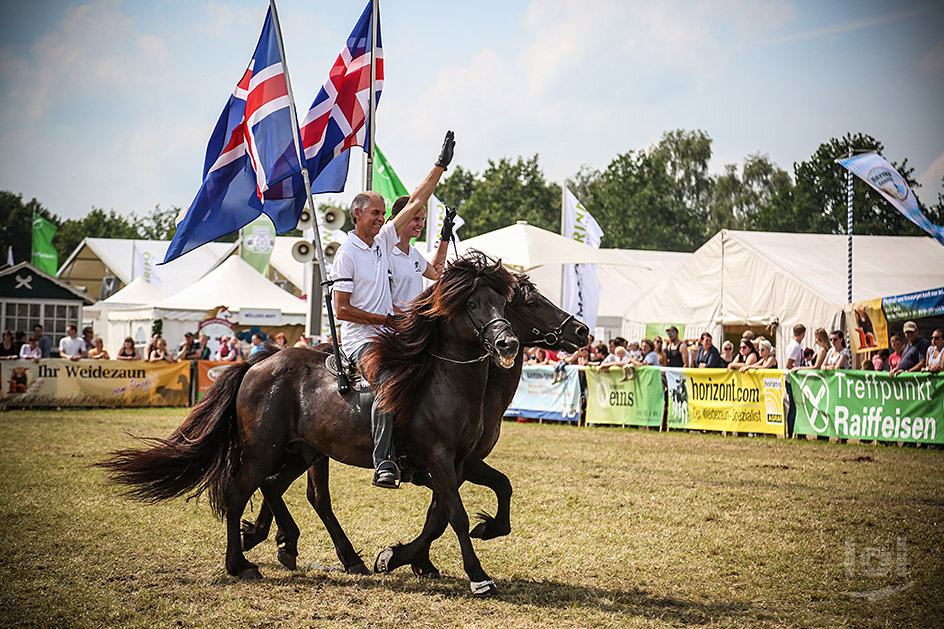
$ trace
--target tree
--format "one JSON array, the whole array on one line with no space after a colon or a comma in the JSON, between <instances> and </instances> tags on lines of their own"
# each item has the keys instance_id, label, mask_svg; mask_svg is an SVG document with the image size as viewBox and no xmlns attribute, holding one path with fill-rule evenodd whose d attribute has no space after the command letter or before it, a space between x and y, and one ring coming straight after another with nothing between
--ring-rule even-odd
<instances>
[{"instance_id":1,"label":"tree","mask_svg":"<svg viewBox=\"0 0 944 629\"><path fill-rule=\"evenodd\" d=\"M708 164L712 153L711 148L712 140L703 130L689 131L679 129L665 133L657 146L652 149L653 156L660 158L665 165L667 174L674 183L671 195L677 207L676 215L679 222L676 226L695 241L704 240L714 234L706 229L712 197L713 181L708 172Z\"/></svg>"},{"instance_id":2,"label":"tree","mask_svg":"<svg viewBox=\"0 0 944 629\"><path fill-rule=\"evenodd\" d=\"M64 262L85 237L108 238L139 238L136 226L128 219L116 213L113 209L106 213L103 209L93 208L83 219L70 219L62 223L54 238L54 244L59 255L60 262Z\"/></svg>"},{"instance_id":3,"label":"tree","mask_svg":"<svg viewBox=\"0 0 944 629\"><path fill-rule=\"evenodd\" d=\"M846 171L834 161L847 155L850 149L856 152L870 149L882 154L884 148L881 142L868 135L860 133L850 133L841 138L834 138L819 146L809 160L795 165L795 186L792 210L780 223L778 227L787 231L845 234L847 222ZM853 189L853 230L854 234L922 236L926 234L866 183L855 177ZM888 160L913 190L919 187L913 177L914 171L905 159L900 165ZM919 206L932 223L940 224L944 215L934 207L928 208L919 202Z\"/></svg>"},{"instance_id":4,"label":"tree","mask_svg":"<svg viewBox=\"0 0 944 629\"><path fill-rule=\"evenodd\" d=\"M707 221L707 233L709 237L722 229L770 230L782 213L782 202L791 198L793 183L788 173L772 163L766 155L752 154L746 158L740 174L734 164L726 165L724 173L714 178L711 204Z\"/></svg>"},{"instance_id":5,"label":"tree","mask_svg":"<svg viewBox=\"0 0 944 629\"><path fill-rule=\"evenodd\" d=\"M139 219L132 214L132 224L137 224L138 237L143 239L158 240L171 240L176 232L176 225L175 221L177 217L181 212L181 208L173 206L167 209L161 209L159 203L150 213Z\"/></svg>"},{"instance_id":6,"label":"tree","mask_svg":"<svg viewBox=\"0 0 944 629\"><path fill-rule=\"evenodd\" d=\"M478 183L474 173L457 165L452 174L440 182L434 194L447 206L463 214L462 208L472 196Z\"/></svg>"},{"instance_id":7,"label":"tree","mask_svg":"<svg viewBox=\"0 0 944 629\"><path fill-rule=\"evenodd\" d=\"M491 161L479 180L474 185L472 194L461 207L462 218L466 221L462 235L464 239L513 224L520 220L525 220L530 224L555 232L560 232L561 188L555 183L547 184L539 165L538 154L529 159L518 158L514 163L505 157L497 162Z\"/></svg>"},{"instance_id":8,"label":"tree","mask_svg":"<svg viewBox=\"0 0 944 629\"><path fill-rule=\"evenodd\" d=\"M0 264L6 264L8 248L13 247L14 260L18 263L31 260L32 250L32 236L33 214L38 213L51 222L59 226L60 219L44 207L34 198L25 204L21 195L5 190L0 192L0 214L3 218L0 222ZM60 255L60 261L64 259Z\"/></svg>"}]
</instances>

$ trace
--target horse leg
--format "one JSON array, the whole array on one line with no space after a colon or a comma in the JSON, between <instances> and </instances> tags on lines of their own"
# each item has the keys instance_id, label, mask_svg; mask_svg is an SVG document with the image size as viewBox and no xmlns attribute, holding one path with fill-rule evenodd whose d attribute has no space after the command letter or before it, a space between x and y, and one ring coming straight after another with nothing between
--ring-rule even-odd
<instances>
[{"instance_id":1,"label":"horse leg","mask_svg":"<svg viewBox=\"0 0 944 629\"><path fill-rule=\"evenodd\" d=\"M469 534L469 519L462 502L458 489L459 485L457 472L452 462L439 456L429 458L428 467L432 479L436 499L440 502L450 524L457 536L462 554L464 568L471 581L470 585L473 595L481 597L497 594L497 587L484 570L474 551ZM396 550L387 547L378 557L374 567L386 572L390 569L386 560L396 556Z\"/></svg>"},{"instance_id":2,"label":"horse leg","mask_svg":"<svg viewBox=\"0 0 944 629\"><path fill-rule=\"evenodd\" d=\"M267 539L273 517L266 491L277 492L279 496L283 495L291 485L307 468L307 462L301 458L294 458L287 463L273 476L267 477L262 486L264 498L255 522L243 520L241 524L243 550L247 551ZM277 532L277 544L281 538Z\"/></svg>"},{"instance_id":3,"label":"horse leg","mask_svg":"<svg viewBox=\"0 0 944 629\"><path fill-rule=\"evenodd\" d=\"M406 544L399 544L386 548L380 553L375 561L374 572L389 572L401 566L409 564L414 574L419 577L432 578L441 578L440 572L431 561L429 557L429 551L432 543L442 535L448 523L445 511L433 493L423 530L417 538Z\"/></svg>"},{"instance_id":4,"label":"horse leg","mask_svg":"<svg viewBox=\"0 0 944 629\"><path fill-rule=\"evenodd\" d=\"M227 541L226 559L225 563L227 572L231 575L247 579L257 579L261 577L258 567L247 560L242 550L240 524L241 516L250 497L260 483L252 481L252 475L243 467L231 481L224 491L224 500L226 509Z\"/></svg>"},{"instance_id":5,"label":"horse leg","mask_svg":"<svg viewBox=\"0 0 944 629\"><path fill-rule=\"evenodd\" d=\"M369 574L368 570L344 532L332 509L329 487L329 478L328 469L329 459L325 456L318 456L308 470L308 481L307 496L310 503L320 517L334 544L337 555L346 571L353 574Z\"/></svg>"},{"instance_id":6,"label":"horse leg","mask_svg":"<svg viewBox=\"0 0 944 629\"><path fill-rule=\"evenodd\" d=\"M478 517L481 521L473 529L470 534L471 537L485 540L510 534L510 503L512 492L512 487L510 481L506 475L490 466L479 458L468 458L464 465L464 473L466 480L475 484L489 487L495 492L497 499L497 510L494 518L483 512L478 513Z\"/></svg>"}]
</instances>

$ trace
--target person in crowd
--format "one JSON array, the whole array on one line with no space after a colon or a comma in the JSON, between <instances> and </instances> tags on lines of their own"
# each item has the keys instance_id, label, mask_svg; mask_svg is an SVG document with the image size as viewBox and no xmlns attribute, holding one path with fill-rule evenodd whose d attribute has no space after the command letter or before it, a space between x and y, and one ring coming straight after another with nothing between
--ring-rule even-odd
<instances>
[{"instance_id":1,"label":"person in crowd","mask_svg":"<svg viewBox=\"0 0 944 629\"><path fill-rule=\"evenodd\" d=\"M631 341L628 346L628 354L630 360L641 360L643 357L639 342L637 341Z\"/></svg>"},{"instance_id":2,"label":"person in crowd","mask_svg":"<svg viewBox=\"0 0 944 629\"><path fill-rule=\"evenodd\" d=\"M251 341L251 346L249 354L250 357L257 353L263 349L263 338L261 333L256 332L252 334Z\"/></svg>"},{"instance_id":3,"label":"person in crowd","mask_svg":"<svg viewBox=\"0 0 944 629\"><path fill-rule=\"evenodd\" d=\"M184 339L179 346L177 352L178 360L187 360L198 359L201 353L201 349L192 332L187 331L184 335Z\"/></svg>"},{"instance_id":4,"label":"person in crowd","mask_svg":"<svg viewBox=\"0 0 944 629\"><path fill-rule=\"evenodd\" d=\"M41 357L41 353L36 336L33 334L28 337L27 343L21 347L19 357L22 359L32 359L38 362Z\"/></svg>"},{"instance_id":5,"label":"person in crowd","mask_svg":"<svg viewBox=\"0 0 944 629\"><path fill-rule=\"evenodd\" d=\"M689 367L689 354L687 342L679 338L678 328L673 325L666 328L667 340L664 349L667 361L667 366L672 367Z\"/></svg>"},{"instance_id":6,"label":"person in crowd","mask_svg":"<svg viewBox=\"0 0 944 629\"><path fill-rule=\"evenodd\" d=\"M25 332L21 331L16 331L14 334L14 346L16 351L18 355L20 350L26 343L26 337Z\"/></svg>"},{"instance_id":7,"label":"person in crowd","mask_svg":"<svg viewBox=\"0 0 944 629\"><path fill-rule=\"evenodd\" d=\"M155 348L150 351L146 361L151 362L177 362L171 352L167 348L166 341L163 337L158 337Z\"/></svg>"},{"instance_id":8,"label":"person in crowd","mask_svg":"<svg viewBox=\"0 0 944 629\"><path fill-rule=\"evenodd\" d=\"M908 343L904 348L901 354L901 358L896 369L891 372L893 376L901 373L922 371L925 366L926 354L930 344L928 340L920 336L917 325L912 321L907 321L903 327L903 332Z\"/></svg>"},{"instance_id":9,"label":"person in crowd","mask_svg":"<svg viewBox=\"0 0 944 629\"><path fill-rule=\"evenodd\" d=\"M931 344L927 350L924 371L932 373L938 373L944 370L944 329L938 328L933 331L931 337Z\"/></svg>"},{"instance_id":10,"label":"person in crowd","mask_svg":"<svg viewBox=\"0 0 944 629\"><path fill-rule=\"evenodd\" d=\"M580 348L575 352L564 358L563 361L567 364L581 366L585 366L589 364L590 360L590 346L585 346Z\"/></svg>"},{"instance_id":11,"label":"person in crowd","mask_svg":"<svg viewBox=\"0 0 944 629\"><path fill-rule=\"evenodd\" d=\"M300 339L295 343L293 347L297 348L301 348L308 349L311 345L311 340L304 332L300 335Z\"/></svg>"},{"instance_id":12,"label":"person in crowd","mask_svg":"<svg viewBox=\"0 0 944 629\"><path fill-rule=\"evenodd\" d=\"M220 340L220 345L216 355L216 361L223 361L227 360L227 356L229 352L229 343L230 337L223 335Z\"/></svg>"},{"instance_id":13,"label":"person in crowd","mask_svg":"<svg viewBox=\"0 0 944 629\"><path fill-rule=\"evenodd\" d=\"M82 339L85 344L86 353L94 347L94 331L91 326L87 326L83 328L82 335Z\"/></svg>"},{"instance_id":14,"label":"person in crowd","mask_svg":"<svg viewBox=\"0 0 944 629\"><path fill-rule=\"evenodd\" d=\"M796 324L793 328L793 337L786 349L785 358L785 369L790 370L801 367L806 365L802 343L806 334L806 327L802 324Z\"/></svg>"},{"instance_id":15,"label":"person in crowd","mask_svg":"<svg viewBox=\"0 0 944 629\"><path fill-rule=\"evenodd\" d=\"M135 346L134 339L129 336L124 339L122 346L116 355L116 360L142 360L142 358Z\"/></svg>"},{"instance_id":16,"label":"person in crowd","mask_svg":"<svg viewBox=\"0 0 944 629\"><path fill-rule=\"evenodd\" d=\"M286 337L284 333L280 332L274 336L274 342L276 346L280 349L284 349L288 346L288 342Z\"/></svg>"},{"instance_id":17,"label":"person in crowd","mask_svg":"<svg viewBox=\"0 0 944 629\"><path fill-rule=\"evenodd\" d=\"M750 369L777 369L777 360L771 343L767 339L763 338L758 340L756 346L758 354L758 361L750 365L741 366L740 371L743 373Z\"/></svg>"},{"instance_id":18,"label":"person in crowd","mask_svg":"<svg viewBox=\"0 0 944 629\"><path fill-rule=\"evenodd\" d=\"M198 343L197 347L199 351L198 360L210 360L211 356L211 351L208 345L209 340L207 335L201 333L198 339Z\"/></svg>"},{"instance_id":19,"label":"person in crowd","mask_svg":"<svg viewBox=\"0 0 944 629\"><path fill-rule=\"evenodd\" d=\"M39 324L35 324L33 327L34 333L37 339L38 345L40 349L42 358L48 358L51 356L52 342L50 338L43 333L43 326Z\"/></svg>"},{"instance_id":20,"label":"person in crowd","mask_svg":"<svg viewBox=\"0 0 944 629\"><path fill-rule=\"evenodd\" d=\"M875 368L873 363L871 359L867 359L863 361L862 366L862 370L869 371L875 371Z\"/></svg>"},{"instance_id":21,"label":"person in crowd","mask_svg":"<svg viewBox=\"0 0 944 629\"><path fill-rule=\"evenodd\" d=\"M78 337L77 330L77 326L70 324L66 328L67 335L60 340L59 347L60 357L75 361L87 356L84 340Z\"/></svg>"},{"instance_id":22,"label":"person in crowd","mask_svg":"<svg viewBox=\"0 0 944 629\"><path fill-rule=\"evenodd\" d=\"M742 336L739 346L739 354L733 361L728 364L728 370L739 369L743 367L752 365L759 361L759 356L754 345L752 340Z\"/></svg>"},{"instance_id":23,"label":"person in crowd","mask_svg":"<svg viewBox=\"0 0 944 629\"><path fill-rule=\"evenodd\" d=\"M655 352L653 342L647 338L643 338L640 342L641 349L643 356L641 360L629 359L623 366L623 376L621 380L622 381L634 378L634 368L638 366L660 366L658 356Z\"/></svg>"},{"instance_id":24,"label":"person in crowd","mask_svg":"<svg viewBox=\"0 0 944 629\"><path fill-rule=\"evenodd\" d=\"M94 337L92 342L93 346L88 352L88 359L110 360L110 355L104 348L102 339L99 337Z\"/></svg>"},{"instance_id":25,"label":"person in crowd","mask_svg":"<svg viewBox=\"0 0 944 629\"><path fill-rule=\"evenodd\" d=\"M905 346L905 340L901 335L895 334L890 339L889 343L893 352L889 354L887 365L887 370L890 372L894 371L899 365Z\"/></svg>"},{"instance_id":26,"label":"person in crowd","mask_svg":"<svg viewBox=\"0 0 944 629\"><path fill-rule=\"evenodd\" d=\"M156 349L158 340L162 337L160 334L154 333L148 345L144 349L143 353L146 361L147 358L154 349Z\"/></svg>"},{"instance_id":27,"label":"person in crowd","mask_svg":"<svg viewBox=\"0 0 944 629\"><path fill-rule=\"evenodd\" d=\"M848 369L851 362L851 353L845 344L843 331L839 330L835 330L828 336L832 346L827 354L823 369L831 370L844 369Z\"/></svg>"},{"instance_id":28,"label":"person in crowd","mask_svg":"<svg viewBox=\"0 0 944 629\"><path fill-rule=\"evenodd\" d=\"M621 345L616 345L614 351L608 355L601 363L597 370L603 372L607 372L612 367L625 365L628 361L628 353L625 347Z\"/></svg>"},{"instance_id":29,"label":"person in crowd","mask_svg":"<svg viewBox=\"0 0 944 629\"><path fill-rule=\"evenodd\" d=\"M661 366L667 366L667 357L664 351L663 339L659 336L653 337L654 349L658 357Z\"/></svg>"},{"instance_id":30,"label":"person in crowd","mask_svg":"<svg viewBox=\"0 0 944 629\"><path fill-rule=\"evenodd\" d=\"M732 342L728 340L725 340L722 345L720 354L723 365L726 368L734 358L734 346Z\"/></svg>"},{"instance_id":31,"label":"person in crowd","mask_svg":"<svg viewBox=\"0 0 944 629\"><path fill-rule=\"evenodd\" d=\"M753 331L749 329L746 329L742 334L742 338L750 340L753 343L755 340L755 335Z\"/></svg>"},{"instance_id":32,"label":"person in crowd","mask_svg":"<svg viewBox=\"0 0 944 629\"><path fill-rule=\"evenodd\" d=\"M590 362L594 364L599 364L605 359L609 352L606 344L601 342L594 346L591 346Z\"/></svg>"},{"instance_id":33,"label":"person in crowd","mask_svg":"<svg viewBox=\"0 0 944 629\"><path fill-rule=\"evenodd\" d=\"M881 349L872 356L870 362L872 363L874 371L888 371L888 363L889 353L888 349Z\"/></svg>"},{"instance_id":34,"label":"person in crowd","mask_svg":"<svg viewBox=\"0 0 944 629\"><path fill-rule=\"evenodd\" d=\"M14 344L13 337L13 333L9 330L4 330L2 333L2 342L0 342L0 359L15 359L19 357L19 354Z\"/></svg>"},{"instance_id":35,"label":"person in crowd","mask_svg":"<svg viewBox=\"0 0 944 629\"><path fill-rule=\"evenodd\" d=\"M224 357L220 358L220 360L231 362L241 362L242 358L242 354L237 336L235 334L228 338L227 351ZM222 343L221 345L221 351L222 349Z\"/></svg>"},{"instance_id":36,"label":"person in crowd","mask_svg":"<svg viewBox=\"0 0 944 629\"><path fill-rule=\"evenodd\" d=\"M826 358L831 346L829 336L824 328L817 328L814 332L814 337L816 346L816 350L810 349L804 350L804 364L800 365L794 365L790 369L794 371L803 370L822 369L825 364ZM788 352L792 345L788 346Z\"/></svg>"},{"instance_id":37,"label":"person in crowd","mask_svg":"<svg viewBox=\"0 0 944 629\"><path fill-rule=\"evenodd\" d=\"M707 331L702 333L700 340L700 345L694 361L694 367L699 368L722 368L726 366L717 348L713 346L713 342L712 335Z\"/></svg>"}]
</instances>

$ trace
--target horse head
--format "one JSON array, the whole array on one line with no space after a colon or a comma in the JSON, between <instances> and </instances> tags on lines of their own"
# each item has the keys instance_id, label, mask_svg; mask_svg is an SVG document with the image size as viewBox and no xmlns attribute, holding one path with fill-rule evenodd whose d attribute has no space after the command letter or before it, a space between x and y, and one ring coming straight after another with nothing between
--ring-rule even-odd
<instances>
[{"instance_id":1,"label":"horse head","mask_svg":"<svg viewBox=\"0 0 944 629\"><path fill-rule=\"evenodd\" d=\"M553 350L563 349L569 352L573 352L589 343L589 330L588 326L556 306L536 288L527 275L517 274L513 295L506 312L516 334L523 345L536 346Z\"/></svg>"},{"instance_id":2,"label":"horse head","mask_svg":"<svg viewBox=\"0 0 944 629\"><path fill-rule=\"evenodd\" d=\"M505 308L512 296L515 283L514 278L496 261L477 251L471 251L448 266L438 283L434 285L429 296L443 318L458 321L456 341L471 340L480 344L485 353L481 358L489 358L498 366L507 369L513 365L520 346L511 324L505 317Z\"/></svg>"}]
</instances>

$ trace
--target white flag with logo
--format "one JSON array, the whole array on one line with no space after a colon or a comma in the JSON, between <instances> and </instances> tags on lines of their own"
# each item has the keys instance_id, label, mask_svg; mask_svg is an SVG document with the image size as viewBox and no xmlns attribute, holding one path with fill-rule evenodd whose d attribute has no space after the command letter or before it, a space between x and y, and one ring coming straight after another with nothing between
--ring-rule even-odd
<instances>
[{"instance_id":1,"label":"white flag with logo","mask_svg":"<svg viewBox=\"0 0 944 629\"><path fill-rule=\"evenodd\" d=\"M910 220L934 237L940 244L944 245L944 227L935 225L921 212L916 198L910 187L899 173L882 157L876 153L864 154L837 160L838 163L859 177L880 193L883 197Z\"/></svg>"},{"instance_id":2,"label":"white flag with logo","mask_svg":"<svg viewBox=\"0 0 944 629\"><path fill-rule=\"evenodd\" d=\"M161 280L157 268L157 264L163 257L163 255L158 255L144 247L139 247L137 242L133 242L132 279L143 276L146 281L159 290L161 289Z\"/></svg>"},{"instance_id":3,"label":"white flag with logo","mask_svg":"<svg viewBox=\"0 0 944 629\"><path fill-rule=\"evenodd\" d=\"M592 331L596 326L601 290L601 286L597 278L597 265L579 264L564 264L563 268L562 301L562 309L588 325ZM563 236L599 249L603 232L595 220L569 189L565 188L564 195L564 207L562 233Z\"/></svg>"},{"instance_id":4,"label":"white flag with logo","mask_svg":"<svg viewBox=\"0 0 944 629\"><path fill-rule=\"evenodd\" d=\"M427 229L426 247L428 252L433 252L438 248L445 212L445 204L434 196L431 196L427 204L426 231ZM464 220L457 214L454 220L453 233L455 237L456 246L460 245L460 240L457 234L458 229L465 224Z\"/></svg>"}]
</instances>

